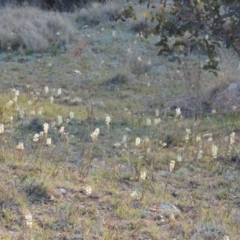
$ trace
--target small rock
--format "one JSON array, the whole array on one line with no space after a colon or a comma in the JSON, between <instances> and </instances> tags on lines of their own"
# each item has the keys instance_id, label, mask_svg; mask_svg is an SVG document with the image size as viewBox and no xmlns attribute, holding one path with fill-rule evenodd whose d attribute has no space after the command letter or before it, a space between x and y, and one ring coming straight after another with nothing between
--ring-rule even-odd
<instances>
[{"instance_id":1,"label":"small rock","mask_svg":"<svg viewBox=\"0 0 240 240\"><path fill-rule=\"evenodd\" d=\"M67 193L67 191L65 189L61 188L59 189L57 189L57 191L59 194L66 195Z\"/></svg>"},{"instance_id":2,"label":"small rock","mask_svg":"<svg viewBox=\"0 0 240 240\"><path fill-rule=\"evenodd\" d=\"M165 203L160 203L160 210L164 213L181 213L181 210L174 205L173 204Z\"/></svg>"},{"instance_id":3,"label":"small rock","mask_svg":"<svg viewBox=\"0 0 240 240\"><path fill-rule=\"evenodd\" d=\"M132 131L130 128L126 127L125 129L127 133L131 133Z\"/></svg>"},{"instance_id":4,"label":"small rock","mask_svg":"<svg viewBox=\"0 0 240 240\"><path fill-rule=\"evenodd\" d=\"M82 101L80 98L77 97L73 98L70 102L70 104L75 105L79 105L83 102Z\"/></svg>"},{"instance_id":5,"label":"small rock","mask_svg":"<svg viewBox=\"0 0 240 240\"><path fill-rule=\"evenodd\" d=\"M77 240L83 240L84 239L82 235L79 234L75 234L74 239Z\"/></svg>"},{"instance_id":6,"label":"small rock","mask_svg":"<svg viewBox=\"0 0 240 240\"><path fill-rule=\"evenodd\" d=\"M66 102L65 103L69 102L70 98L69 96L66 96L62 98L62 102Z\"/></svg>"},{"instance_id":7,"label":"small rock","mask_svg":"<svg viewBox=\"0 0 240 240\"><path fill-rule=\"evenodd\" d=\"M81 71L77 70L74 70L74 73L81 75L82 74Z\"/></svg>"},{"instance_id":8,"label":"small rock","mask_svg":"<svg viewBox=\"0 0 240 240\"><path fill-rule=\"evenodd\" d=\"M105 104L101 101L98 101L94 103L94 105L100 108L105 108Z\"/></svg>"}]
</instances>

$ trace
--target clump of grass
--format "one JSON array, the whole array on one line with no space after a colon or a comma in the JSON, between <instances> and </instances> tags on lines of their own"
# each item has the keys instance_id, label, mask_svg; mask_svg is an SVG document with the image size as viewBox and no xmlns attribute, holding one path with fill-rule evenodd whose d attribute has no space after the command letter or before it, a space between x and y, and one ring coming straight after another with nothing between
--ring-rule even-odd
<instances>
[{"instance_id":1,"label":"clump of grass","mask_svg":"<svg viewBox=\"0 0 240 240\"><path fill-rule=\"evenodd\" d=\"M225 235L225 231L223 227L215 223L209 222L202 223L204 222L197 224L195 228L196 233L194 234L193 235L191 239L198 240L211 240L222 239Z\"/></svg>"},{"instance_id":2,"label":"clump of grass","mask_svg":"<svg viewBox=\"0 0 240 240\"><path fill-rule=\"evenodd\" d=\"M49 196L48 189L49 188L46 183L45 183L43 179L32 179L31 177L27 177L24 181L23 184L23 188L25 192L26 192L28 196L34 198L32 199L41 200L41 198L46 198Z\"/></svg>"},{"instance_id":3,"label":"clump of grass","mask_svg":"<svg viewBox=\"0 0 240 240\"><path fill-rule=\"evenodd\" d=\"M66 17L55 12L45 12L39 9L31 7L13 8L7 8L0 9L0 46L1 50L7 51L12 50L17 50L21 48L38 52L40 52L48 50L52 47L65 47L73 37L74 32L74 28L70 21Z\"/></svg>"},{"instance_id":4,"label":"clump of grass","mask_svg":"<svg viewBox=\"0 0 240 240\"><path fill-rule=\"evenodd\" d=\"M115 21L116 18L121 11L121 6L118 4L111 2L107 3L109 4L102 4L96 3L92 4L86 9L80 11L76 13L75 17L75 21L79 24L87 24L92 26L97 25L101 23L105 23L113 21Z\"/></svg>"}]
</instances>

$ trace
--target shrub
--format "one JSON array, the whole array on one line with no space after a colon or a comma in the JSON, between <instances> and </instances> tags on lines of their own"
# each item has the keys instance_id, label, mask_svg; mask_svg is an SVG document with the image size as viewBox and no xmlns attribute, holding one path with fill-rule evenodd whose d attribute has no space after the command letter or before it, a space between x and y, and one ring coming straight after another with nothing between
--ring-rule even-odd
<instances>
[{"instance_id":1,"label":"shrub","mask_svg":"<svg viewBox=\"0 0 240 240\"><path fill-rule=\"evenodd\" d=\"M77 13L76 14L75 19L78 24L82 24L97 25L101 23L101 22L105 22L114 21L118 15L120 13L121 9L120 5L113 3L104 4L94 3L89 8L82 10Z\"/></svg>"},{"instance_id":2,"label":"shrub","mask_svg":"<svg viewBox=\"0 0 240 240\"><path fill-rule=\"evenodd\" d=\"M0 2L0 6L27 6L25 5L29 6L38 7L45 10L65 11L72 11L77 7L81 8L84 6L91 4L95 0L3 0ZM98 0L97 2L101 3L105 3L107 1L103 0Z\"/></svg>"},{"instance_id":3,"label":"shrub","mask_svg":"<svg viewBox=\"0 0 240 240\"><path fill-rule=\"evenodd\" d=\"M9 7L0 10L0 50L16 50L21 47L25 49L36 51L44 51L49 50L50 47L64 47L73 37L74 28L73 27L68 19L62 15L58 13L52 12L45 12L36 8L31 7L17 8L7 8Z\"/></svg>"}]
</instances>

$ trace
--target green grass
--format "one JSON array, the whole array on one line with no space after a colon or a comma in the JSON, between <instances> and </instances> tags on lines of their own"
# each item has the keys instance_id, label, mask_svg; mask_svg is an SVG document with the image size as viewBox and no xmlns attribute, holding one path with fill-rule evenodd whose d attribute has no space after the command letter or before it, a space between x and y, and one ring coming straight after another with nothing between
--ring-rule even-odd
<instances>
[{"instance_id":1,"label":"green grass","mask_svg":"<svg viewBox=\"0 0 240 240\"><path fill-rule=\"evenodd\" d=\"M156 49L150 44L142 43L138 37L130 32L131 27L118 23L114 23L117 39L112 34L112 23L103 21L104 31L98 26L86 29L75 29L77 35L81 36L82 45L78 42L71 42L67 47L67 51L54 54L47 53L37 57L34 52L31 56L31 60L17 63L13 60L26 57L15 52L1 53L4 60L7 54L12 54L12 61L1 61L0 70L2 74L0 101L0 123L4 124L4 131L0 136L0 239L7 239L152 239L168 240L222 239L227 236L232 240L237 240L239 235L239 180L239 113L232 111L224 112L217 108L215 113L201 114L193 118L176 118L175 110L169 108L173 102L178 102L200 93L207 97L213 88L229 83L229 77L211 77L211 82L207 73L197 74L199 58L192 56L187 64L180 66L156 56ZM227 51L222 58L223 67L232 78L240 71L230 64L228 59L224 66L224 60L229 58ZM42 132L44 123L49 123L49 132L42 134L37 142L33 141L34 135ZM164 209L167 204L171 204L178 208L181 212ZM8 102L16 97L13 88L19 90L19 97L8 107ZM142 64L147 64L150 58L152 64L146 72L142 70ZM27 223L25 217L30 212L32 216L32 228ZM97 127L101 131L95 140L90 136ZM213 157L212 144L218 147L217 158ZM83 100L75 105L71 104L71 100L77 97ZM230 135L234 131L236 135L235 141L230 145ZM68 14L69 21L75 21L75 15ZM170 173L170 161L175 161L174 167ZM63 122L57 125L58 116L62 116ZM105 121L107 115L111 120L108 127ZM86 189L89 185L93 192L88 195ZM75 55L81 46L85 46L79 55ZM161 123L154 124L155 118L161 118ZM22 141L24 149L15 148ZM43 90L46 85L50 88L48 94ZM51 138L53 144L47 145L47 138ZM69 118L69 112L74 112L74 119ZM136 147L136 138L140 138L140 144ZM62 88L62 94L57 94L58 88ZM153 42L158 39L154 36L149 40ZM159 109L159 116L155 115L155 109ZM190 85L200 84L200 89ZM133 51L130 55L127 51L128 47ZM54 97L54 102L50 104L50 97ZM64 133L60 133L60 127L64 127ZM192 132L186 137L187 133L186 128ZM74 70L79 70L83 74L77 74ZM197 136L201 137L200 141L195 140ZM139 55L144 61L137 60ZM151 119L151 124L147 123L147 119ZM202 156L198 155L202 149Z\"/></svg>"}]
</instances>

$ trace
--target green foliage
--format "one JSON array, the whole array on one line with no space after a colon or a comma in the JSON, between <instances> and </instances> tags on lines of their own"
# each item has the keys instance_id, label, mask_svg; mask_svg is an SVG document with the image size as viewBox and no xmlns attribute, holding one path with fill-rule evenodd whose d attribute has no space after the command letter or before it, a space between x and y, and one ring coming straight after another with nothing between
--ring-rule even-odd
<instances>
[{"instance_id":1,"label":"green foliage","mask_svg":"<svg viewBox=\"0 0 240 240\"><path fill-rule=\"evenodd\" d=\"M217 48L221 46L232 49L240 56L239 42L240 34L240 2L235 0L230 1L220 0L195 0L191 1L181 0L174 0L170 4L168 0L162 1L162 4L157 4L149 0L146 7L148 11L141 14L146 21L156 22L155 28L150 31L160 35L160 40L156 45L159 49L158 53L161 55L168 56L170 60L176 60L181 62L182 57L187 55L193 50L208 57L208 61L201 67L205 70L209 70L215 74L217 74L218 67ZM136 15L134 11L134 7L130 6L122 12L118 18L119 19L131 18L136 20ZM143 1L139 1L140 5Z\"/></svg>"}]
</instances>

